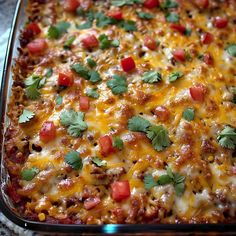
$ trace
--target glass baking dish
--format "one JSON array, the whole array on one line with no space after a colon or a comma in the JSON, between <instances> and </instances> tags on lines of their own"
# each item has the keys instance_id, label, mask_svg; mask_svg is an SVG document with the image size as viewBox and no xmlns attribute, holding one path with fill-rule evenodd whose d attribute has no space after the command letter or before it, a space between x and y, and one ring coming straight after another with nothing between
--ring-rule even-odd
<instances>
[{"instance_id":1,"label":"glass baking dish","mask_svg":"<svg viewBox=\"0 0 236 236\"><path fill-rule=\"evenodd\" d=\"M12 221L18 225L27 229L47 232L51 235L49 232L65 233L67 234L71 233L95 234L114 234L121 235L119 234L140 235L152 235L156 233L164 235L188 235L192 233L199 235L207 232L211 235L234 235L236 231L236 224L152 224L120 225L114 225L110 224L106 225L77 225L55 224L44 223L25 220L18 214L10 200L5 193L5 187L8 180L8 175L3 165L4 149L4 135L8 122L6 114L6 105L7 105L12 83L12 74L11 69L14 62L13 60L17 55L17 48L19 44L18 39L20 30L25 22L25 9L27 2L26 0L18 0L12 24L4 66L3 77L1 82L0 101L0 127L1 131L0 138L1 149L0 147L1 166L0 171L1 178L0 207L1 211Z\"/></svg>"}]
</instances>

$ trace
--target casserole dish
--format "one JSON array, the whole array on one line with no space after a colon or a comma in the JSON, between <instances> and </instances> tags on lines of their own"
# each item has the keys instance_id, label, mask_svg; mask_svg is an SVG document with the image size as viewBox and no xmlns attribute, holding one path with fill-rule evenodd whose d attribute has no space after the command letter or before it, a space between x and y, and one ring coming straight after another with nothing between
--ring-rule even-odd
<instances>
[{"instance_id":1,"label":"casserole dish","mask_svg":"<svg viewBox=\"0 0 236 236\"><path fill-rule=\"evenodd\" d=\"M2 168L1 169L2 193L1 205L4 213L14 222L21 226L35 230L58 231L62 232L87 232L88 233L120 233L121 232L164 232L165 231L187 232L187 231L227 231L232 232L234 230L234 224L230 224L230 222L235 222L235 213L227 212L227 214L225 212L225 218L230 217L227 224L190 224L195 221L193 219L187 220L189 224L184 224L184 220L177 220L174 218L176 224L164 224L166 222L161 220L160 221L162 224L135 224L135 223L140 223L140 221L124 221L124 223L132 223L132 225L110 224L112 221L108 220L100 221L96 224L108 223L103 225L95 225L96 223L90 222L92 225L83 225L83 219L82 222L73 222L74 224L69 225L66 223L73 223L71 221L63 221L63 225L60 216L58 214L56 216L57 221L56 222L52 220L46 220L46 223L43 223L45 220L45 209L43 211L34 210L38 214L36 215L38 218L36 219L37 221L34 221L32 219L36 220L32 214L28 216L24 208L24 217L25 219L21 218L19 213L19 205L17 210L17 204L12 205L11 201L9 201L6 192L9 194L9 189L7 191L6 189L9 183L9 178L5 168L3 167L6 166L6 162L4 166L4 158L2 158ZM169 147L171 144L167 132L161 124L160 126L151 125L151 123L156 123L154 119L142 114L142 112L139 112L140 116L134 116L135 112L131 111L127 116L121 115L115 118L125 120L127 122L129 131L141 131L143 133L134 135L135 139L143 139L147 149L147 147L150 154L157 155L152 153L155 151L159 152ZM164 169L164 172L157 172L156 175L165 179L164 184L153 178L156 177L150 170L145 170L146 171L144 176L139 177L142 181L138 180L133 181L130 188L140 186L140 182L142 182L141 185L144 190L144 183L148 194L148 191L154 187L157 189L157 192L163 191L162 185L168 185L168 189L165 189L165 191L171 191L173 194L179 195L177 197L180 197L185 191L185 184L184 185L185 177L175 171L172 171L169 165L169 163L167 168L163 167L166 165L164 161L161 164L160 161L156 163L157 166L160 165L161 169ZM10 65L12 65L12 55L15 55L13 57L16 57L17 42L14 40L19 37L19 28L25 22L24 13L26 1L19 1L17 6L17 11L14 19L14 25L9 43L8 53L4 71L4 79L2 83L2 93L1 96L2 124L7 124L7 119L5 115L7 101L6 99L10 91L9 89L11 87L11 79L12 78L11 72L10 72ZM121 135L120 131L116 131L121 127L118 126L115 127L110 126L111 131L110 132L109 135L104 135L98 139L100 147L96 153L96 156L98 152L100 156L102 156L102 160L101 157L96 159L86 159L86 155L81 157L83 157L83 164L86 165L86 161L90 163L92 161L94 166L96 164L95 167L100 167L105 163L108 165L108 155L112 156L114 152L117 153L123 148L123 145L127 145L126 142L129 143L130 136L122 136L122 138L110 141L111 139L109 135L113 135L116 136L118 134ZM116 73L116 76L113 75L113 79L106 81L111 94L115 95L115 99L118 94L121 94L127 91L126 78L122 77L123 73L128 77L129 76L131 77L132 72L128 72L133 70L135 66L132 57L121 57L121 67L123 71L121 74L120 69L115 65L112 73ZM79 58L77 58L72 62L71 68L74 74L73 75L76 79L75 74L79 74L79 79L86 77L85 80L92 80L92 78L96 80L91 82L98 82L99 76L98 73L94 72L93 73L90 70L88 74L88 69L84 69L80 64L75 62L81 62L81 57L83 57L84 50L87 53L93 53L93 46L91 47L91 37L89 41L83 38L79 38L83 48L82 51L76 52L76 55L79 55ZM112 183L106 184L106 188L112 189L112 199L117 202L122 201L130 197L130 193L127 193L126 189L121 195L120 192L115 190L117 186L127 186L127 181L132 181L129 179L127 180L128 175L125 174L119 182L117 179L112 179ZM192 122L193 110L199 107L199 102L202 102L202 97L207 96L205 95L207 93L202 84L200 87L197 85L195 87L191 87L190 92L193 100L196 101L196 108L188 108L185 115L183 115L187 121ZM151 69L147 66L147 69L146 66L139 71L137 70L138 73L131 78L135 81L139 73L143 75L143 82L150 83L150 84L160 82L162 80L160 73L155 71L147 71ZM78 152L82 155L83 150L77 146L76 152L69 152L69 156L65 153L65 165L63 168L66 168L66 171L72 171L71 168L75 170L80 169L81 163L74 162L73 156L76 155L79 160ZM60 117L60 122L63 127L62 131L57 130L57 136L59 132L62 132L64 136L69 134L71 137L81 138L81 133L86 129L73 130L72 132L70 128L74 127L75 124L69 124L68 122L63 121L63 119ZM99 46L101 50L113 47L112 50L115 51L116 47L119 47L122 38L119 38L119 40L113 39L113 40L109 39L107 35L102 34L102 37L99 37ZM70 76L64 74L65 73L63 69L63 73L56 70L58 73L56 78L57 80L57 92L59 94L69 88L71 82L67 83ZM66 22L63 22L58 29L58 25L51 25L48 30L48 36L53 43L59 37L57 35L59 30L59 34L67 32L67 29L64 29L69 27L68 24L65 24ZM32 169L37 167L27 166L27 168L25 167L21 170L21 176L23 181L31 181L35 176L37 179L41 175L38 173L40 168L38 165L37 169ZM142 91L135 91L135 88L134 88L135 93L132 96L131 102L139 104L139 107L143 107L145 103L150 99ZM153 147L150 145L150 142L148 142L147 138L155 140L152 137L156 132L160 132L155 130L160 129L164 136L162 139L166 139L160 143L159 139L156 145L156 142L153 142ZM138 168L142 170L143 166L148 165L148 163L153 161L151 155L146 158L146 160L144 161L138 159L137 160L134 159L134 166L137 168L137 166L142 166ZM124 21L117 23L122 28L124 27L128 32L134 30L134 21L124 22ZM166 109L161 106L154 111L155 119L158 119L158 124L163 117L160 114L163 114L163 110ZM28 88L33 85L32 81L36 81L38 77L31 77L25 84L24 89L28 89L25 94L29 97L33 97L28 94L29 90ZM113 22L110 18L107 19L106 16L96 15L95 13L93 17L96 18L96 24L101 20L100 24L105 24L105 20ZM182 72L173 72L173 75L169 78L169 84L182 77ZM165 12L167 21L176 21L176 12ZM48 140L48 137L46 139L44 135L40 135L40 141L38 140L42 148L45 142L46 144L52 140ZM173 53L174 59L173 64L183 62L179 52L178 55ZM24 197L27 198L26 194L28 194L28 182L20 182L27 187L21 191L21 195L25 195ZM151 51L159 45L150 44L147 43L150 42L150 38L147 39L145 51L148 47ZM27 119L21 115L24 113L21 109L21 112L23 112L19 117L19 121L20 123L28 122L32 117L29 117ZM139 10L137 14L142 18L150 18L150 13L146 11L144 15ZM220 220L221 218L218 219L217 216L211 221L209 217L202 221L207 222L220 222L225 220ZM111 144L116 145L111 148L104 148L103 141L106 140L106 143L112 142L116 144ZM83 202L84 206L88 212L91 205L85 205L86 200L90 198L82 197L81 200L77 200ZM101 101L103 106L107 103L108 105L113 102L114 99L103 100ZM70 47L76 39L70 40L71 43L68 43L65 45L67 41L63 41L64 47ZM127 109L129 110L129 107L122 105L118 108L122 110L127 114ZM203 194L203 198L208 198L209 194L201 190L199 193L205 193L206 195ZM27 42L27 49L34 53L34 50L31 50L30 42ZM229 119L228 123L230 126L234 125L234 119ZM202 96L199 97L199 93L195 94L197 86L197 90L199 92L199 87L202 92ZM207 146L211 153L213 148L209 143L203 147ZM231 206L232 208L231 210L234 211L234 200L227 204L232 204ZM30 206L29 208L27 208L27 212L31 211L32 209L29 201L27 207ZM84 110L87 111L89 108L85 109L80 103L80 110ZM118 90L115 88L114 84L118 83L118 84L120 86ZM171 26L174 30L179 27L173 24ZM182 142L186 139L188 140L190 138L188 136L184 136ZM65 181L63 179L60 179L60 187ZM69 191L68 188L65 188L63 194L67 193ZM80 126L84 127L81 118L78 119L80 120ZM48 190L44 190L42 188L43 194L47 194ZM2 145L2 153L4 157L4 145ZM167 59L169 54L168 50L163 50L167 54ZM37 150L37 147L34 147L34 151L41 152L41 148L40 151ZM79 15L84 14L83 12L80 11L77 12ZM140 26L141 31L144 30L143 32L144 35L146 31ZM98 43L98 40L93 38L92 41ZM96 199L99 206L101 199ZM227 153L231 159L232 152ZM81 22L79 26L76 26L78 29L81 29ZM118 7L120 1L115 1ZM151 223L152 221L146 221L145 219L143 222ZM7 126L9 130L9 125L4 125L5 130ZM209 108L211 112L214 108L211 107ZM96 54L91 54L93 57L96 57ZM101 90L104 88L102 86L98 88ZM1 137L1 143L3 143L3 137ZM97 95L94 95L94 92L92 96L96 96L92 98L96 98ZM197 223L201 222L201 220L196 220ZM231 82L230 86L232 87L234 84ZM153 131L154 134L152 135L149 132ZM171 137L171 141L173 142L174 138ZM227 155L226 151L221 152ZM85 221L88 223L88 216ZM139 128L137 128L137 123L139 123ZM189 124L187 129L191 129ZM149 54L150 52L145 52L145 54ZM142 55L138 55L139 57L144 57ZM9 141L7 138L5 144ZM157 154L160 155L160 160L162 157L161 154ZM135 164L141 162L141 165ZM123 170L129 173L129 170ZM46 185L47 181L42 183ZM40 119L43 114L39 115ZM90 66L93 67L94 62ZM135 96L137 96L137 100L135 100ZM162 123L168 122L165 120ZM99 127L99 129L102 129L102 126ZM31 129L28 135L30 136ZM211 202L208 200L208 205ZM125 36L129 38L130 35ZM67 48L64 50L71 50ZM110 62L103 62L103 63L110 63ZM61 114L64 112L60 110ZM142 124L140 129L140 122ZM94 139L90 137L87 139ZM97 204L90 209L97 206ZM97 175L98 180L100 177ZM166 76L165 72L162 72ZM91 76L91 77L87 78L87 76ZM48 79L48 82L52 82ZM76 82L82 82L80 80ZM145 90L145 87L141 88ZM85 96L79 96L84 98ZM57 102L60 103L59 106L61 105L61 102ZM154 147L155 150L151 150ZM203 165L202 168L206 168ZM166 3L168 7L168 2ZM137 63L138 59L135 61ZM29 76L27 75L27 80ZM11 113L12 111L7 111ZM220 128L225 126L220 126ZM222 133L223 138L225 138ZM181 162L186 160L181 160ZM9 166L7 165L9 171ZM214 199L209 197L209 199ZM60 31L63 28L62 32ZM37 73L35 70L34 73ZM166 115L168 112L165 112ZM99 120L96 120L97 123ZM149 175L152 173L152 176ZM106 207L106 204L103 205ZM232 49L230 49L230 53ZM140 53L144 53L141 51ZM93 78L91 74L93 74ZM150 80L154 80L150 82ZM7 100L11 102L11 100ZM147 109L152 110L150 108ZM69 110L67 109L67 113ZM147 133L147 137L145 135ZM219 136L219 140L221 136ZM193 141L191 143L193 145ZM137 148L137 144L135 148ZM71 158L73 159L71 162ZM44 162L42 160L39 161ZM95 174L99 174L94 172ZM152 186L150 187L150 183ZM104 192L108 190L104 190ZM52 212L50 214L54 214ZM158 223L158 221L154 223ZM102 33L99 31L100 34ZM136 57L137 55L133 56ZM90 86L87 87L91 88ZM186 147L187 145L183 146ZM90 15L88 17L91 17ZM96 59L99 60L99 58ZM16 74L13 75L16 76ZM178 102L176 104L176 107ZM59 126L59 123L57 124ZM209 150L206 151L209 152ZM164 154L167 155L167 153ZM207 156L209 158L210 156ZM24 171L27 170L27 172ZM39 193L42 194L42 192ZM62 194L62 192L59 193ZM85 200L82 199L85 198ZM168 212L171 212L170 210ZM229 214L229 216L226 215ZM170 223L171 221L168 221Z\"/></svg>"}]
</instances>

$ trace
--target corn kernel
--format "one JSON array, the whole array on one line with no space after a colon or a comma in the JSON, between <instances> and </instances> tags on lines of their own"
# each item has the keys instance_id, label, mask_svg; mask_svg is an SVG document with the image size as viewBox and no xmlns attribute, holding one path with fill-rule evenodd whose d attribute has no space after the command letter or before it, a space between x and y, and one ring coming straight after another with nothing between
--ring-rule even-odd
<instances>
[{"instance_id":1,"label":"corn kernel","mask_svg":"<svg viewBox=\"0 0 236 236\"><path fill-rule=\"evenodd\" d=\"M214 158L211 154L208 158L208 162L209 160L210 162L214 160Z\"/></svg>"},{"instance_id":2,"label":"corn kernel","mask_svg":"<svg viewBox=\"0 0 236 236\"><path fill-rule=\"evenodd\" d=\"M40 221L44 221L46 218L44 213L40 213L39 212L38 217Z\"/></svg>"}]
</instances>

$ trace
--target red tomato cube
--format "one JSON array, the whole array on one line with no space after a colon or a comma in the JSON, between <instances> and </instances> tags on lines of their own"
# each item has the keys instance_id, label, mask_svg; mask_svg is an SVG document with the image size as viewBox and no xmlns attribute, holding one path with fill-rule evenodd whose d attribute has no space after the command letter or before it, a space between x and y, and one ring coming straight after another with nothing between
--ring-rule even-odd
<instances>
[{"instance_id":1,"label":"red tomato cube","mask_svg":"<svg viewBox=\"0 0 236 236\"><path fill-rule=\"evenodd\" d=\"M82 111L84 111L84 112L89 110L90 106L89 98L85 96L81 96L79 100L79 104L81 112Z\"/></svg>"},{"instance_id":2,"label":"red tomato cube","mask_svg":"<svg viewBox=\"0 0 236 236\"><path fill-rule=\"evenodd\" d=\"M144 40L144 44L147 48L151 50L155 50L157 47L157 43L155 39L150 36L146 35L148 36L145 36Z\"/></svg>"},{"instance_id":3,"label":"red tomato cube","mask_svg":"<svg viewBox=\"0 0 236 236\"><path fill-rule=\"evenodd\" d=\"M134 69L135 69L136 66L134 61L132 57L128 57L123 59L122 58L121 63L122 69L126 72L128 72Z\"/></svg>"},{"instance_id":4,"label":"red tomato cube","mask_svg":"<svg viewBox=\"0 0 236 236\"><path fill-rule=\"evenodd\" d=\"M111 186L111 194L113 199L118 202L123 200L129 198L131 194L130 191L130 186L128 181L126 180L124 181L118 181L114 182Z\"/></svg>"},{"instance_id":5,"label":"red tomato cube","mask_svg":"<svg viewBox=\"0 0 236 236\"><path fill-rule=\"evenodd\" d=\"M159 6L159 0L145 0L143 4L146 8L151 9Z\"/></svg>"},{"instance_id":6,"label":"red tomato cube","mask_svg":"<svg viewBox=\"0 0 236 236\"><path fill-rule=\"evenodd\" d=\"M87 35L86 37L81 40L83 47L88 49L95 48L99 45L99 41L97 39L94 35Z\"/></svg>"},{"instance_id":7,"label":"red tomato cube","mask_svg":"<svg viewBox=\"0 0 236 236\"><path fill-rule=\"evenodd\" d=\"M115 151L115 148L113 146L113 142L111 136L107 135L106 135L104 136L103 136L99 138L99 142L101 153L103 156L107 156Z\"/></svg>"},{"instance_id":8,"label":"red tomato cube","mask_svg":"<svg viewBox=\"0 0 236 236\"><path fill-rule=\"evenodd\" d=\"M72 73L71 72L65 73L67 74L63 73L60 72L58 78L58 85L60 86L64 86L69 87L67 86L72 86L74 82L74 78Z\"/></svg>"},{"instance_id":9,"label":"red tomato cube","mask_svg":"<svg viewBox=\"0 0 236 236\"><path fill-rule=\"evenodd\" d=\"M77 10L76 9L80 6L80 2L77 0L65 0L65 2L64 9L69 12L73 12Z\"/></svg>"},{"instance_id":10,"label":"red tomato cube","mask_svg":"<svg viewBox=\"0 0 236 236\"><path fill-rule=\"evenodd\" d=\"M27 44L27 47L30 53L33 54L39 54L43 52L45 49L46 51L47 45L47 43L45 39L36 39Z\"/></svg>"},{"instance_id":11,"label":"red tomato cube","mask_svg":"<svg viewBox=\"0 0 236 236\"><path fill-rule=\"evenodd\" d=\"M56 128L53 122L51 121L48 121L44 122L42 126L39 134L40 138L40 140L44 142L45 143L47 143L55 139L56 137Z\"/></svg>"}]
</instances>

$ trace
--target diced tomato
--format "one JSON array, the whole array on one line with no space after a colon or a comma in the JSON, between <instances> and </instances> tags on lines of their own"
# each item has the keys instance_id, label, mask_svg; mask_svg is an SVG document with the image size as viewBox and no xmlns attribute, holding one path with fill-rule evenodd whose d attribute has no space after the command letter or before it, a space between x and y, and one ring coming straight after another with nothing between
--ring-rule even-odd
<instances>
[{"instance_id":1,"label":"diced tomato","mask_svg":"<svg viewBox=\"0 0 236 236\"><path fill-rule=\"evenodd\" d=\"M99 143L101 151L101 153L103 156L107 156L112 153L115 152L115 147L114 149L113 144L111 136L107 135L103 136L99 138Z\"/></svg>"},{"instance_id":2,"label":"diced tomato","mask_svg":"<svg viewBox=\"0 0 236 236\"><path fill-rule=\"evenodd\" d=\"M202 102L204 101L204 97L206 90L206 88L202 85L196 85L198 86L191 87L189 88L190 94L193 100L197 101Z\"/></svg>"},{"instance_id":3,"label":"diced tomato","mask_svg":"<svg viewBox=\"0 0 236 236\"><path fill-rule=\"evenodd\" d=\"M76 9L80 6L80 2L77 0L65 0L65 2L64 9L69 12L73 12L77 10Z\"/></svg>"},{"instance_id":4,"label":"diced tomato","mask_svg":"<svg viewBox=\"0 0 236 236\"><path fill-rule=\"evenodd\" d=\"M233 166L232 168L232 172L235 176L236 174L236 166Z\"/></svg>"},{"instance_id":5,"label":"diced tomato","mask_svg":"<svg viewBox=\"0 0 236 236\"><path fill-rule=\"evenodd\" d=\"M209 0L195 0L195 3L198 7L203 9L208 7L209 5Z\"/></svg>"},{"instance_id":6,"label":"diced tomato","mask_svg":"<svg viewBox=\"0 0 236 236\"><path fill-rule=\"evenodd\" d=\"M86 37L81 40L83 47L87 48L88 49L94 48L98 46L99 45L99 41L97 39L94 35L87 35Z\"/></svg>"},{"instance_id":7,"label":"diced tomato","mask_svg":"<svg viewBox=\"0 0 236 236\"><path fill-rule=\"evenodd\" d=\"M214 26L218 28L225 28L228 24L228 19L225 17L216 17L214 20Z\"/></svg>"},{"instance_id":8,"label":"diced tomato","mask_svg":"<svg viewBox=\"0 0 236 236\"><path fill-rule=\"evenodd\" d=\"M214 40L214 36L210 33L207 32L202 35L201 36L201 42L204 44L209 44L213 42Z\"/></svg>"},{"instance_id":9,"label":"diced tomato","mask_svg":"<svg viewBox=\"0 0 236 236\"><path fill-rule=\"evenodd\" d=\"M45 143L47 143L55 139L56 137L56 128L53 122L51 121L48 121L44 122L42 126L39 134L40 138L40 140L44 142Z\"/></svg>"},{"instance_id":10,"label":"diced tomato","mask_svg":"<svg viewBox=\"0 0 236 236\"><path fill-rule=\"evenodd\" d=\"M146 36L145 36L144 40L144 44L147 48L151 50L155 50L157 47L157 43L155 39L148 35Z\"/></svg>"},{"instance_id":11,"label":"diced tomato","mask_svg":"<svg viewBox=\"0 0 236 236\"><path fill-rule=\"evenodd\" d=\"M95 197L93 198L87 198L84 202L84 206L86 210L89 210L95 208L99 203L100 205L101 199L99 197Z\"/></svg>"},{"instance_id":12,"label":"diced tomato","mask_svg":"<svg viewBox=\"0 0 236 236\"><path fill-rule=\"evenodd\" d=\"M114 182L111 186L111 190L112 192L111 194L113 199L118 202L123 200L129 198L131 194L130 191L130 186L128 181L126 180L124 181L118 181Z\"/></svg>"},{"instance_id":13,"label":"diced tomato","mask_svg":"<svg viewBox=\"0 0 236 236\"><path fill-rule=\"evenodd\" d=\"M159 6L159 0L145 0L143 4L146 8L151 9Z\"/></svg>"},{"instance_id":14,"label":"diced tomato","mask_svg":"<svg viewBox=\"0 0 236 236\"><path fill-rule=\"evenodd\" d=\"M208 65L213 65L214 63L214 61L210 53L207 53L203 55L203 61Z\"/></svg>"},{"instance_id":15,"label":"diced tomato","mask_svg":"<svg viewBox=\"0 0 236 236\"><path fill-rule=\"evenodd\" d=\"M122 20L123 19L123 15L121 11L119 10L114 10L109 12L108 11L108 16L117 20Z\"/></svg>"},{"instance_id":16,"label":"diced tomato","mask_svg":"<svg viewBox=\"0 0 236 236\"><path fill-rule=\"evenodd\" d=\"M27 27L27 29L32 31L33 35L36 35L41 33L41 30L37 23L30 23Z\"/></svg>"},{"instance_id":17,"label":"diced tomato","mask_svg":"<svg viewBox=\"0 0 236 236\"><path fill-rule=\"evenodd\" d=\"M88 111L90 107L89 98L85 96L81 96L79 100L79 102L80 110L86 112L84 111Z\"/></svg>"},{"instance_id":18,"label":"diced tomato","mask_svg":"<svg viewBox=\"0 0 236 236\"><path fill-rule=\"evenodd\" d=\"M176 49L176 50L172 52L172 54L175 60L180 62L184 62L185 60L185 51L182 49Z\"/></svg>"},{"instance_id":19,"label":"diced tomato","mask_svg":"<svg viewBox=\"0 0 236 236\"><path fill-rule=\"evenodd\" d=\"M122 58L121 63L122 69L126 72L128 72L134 69L135 69L136 66L134 61L132 57L128 57L123 59Z\"/></svg>"},{"instance_id":20,"label":"diced tomato","mask_svg":"<svg viewBox=\"0 0 236 236\"><path fill-rule=\"evenodd\" d=\"M69 87L67 86L72 86L74 82L74 78L72 73L71 72L65 73L67 74L59 72L58 79L58 85L60 86L64 86Z\"/></svg>"},{"instance_id":21,"label":"diced tomato","mask_svg":"<svg viewBox=\"0 0 236 236\"><path fill-rule=\"evenodd\" d=\"M164 106L159 106L155 109L154 113L161 122L167 121L169 119L170 115L170 111Z\"/></svg>"},{"instance_id":22,"label":"diced tomato","mask_svg":"<svg viewBox=\"0 0 236 236\"><path fill-rule=\"evenodd\" d=\"M181 33L182 34L184 34L186 30L186 27L183 26L179 24L172 23L170 24L170 28L171 28Z\"/></svg>"},{"instance_id":23,"label":"diced tomato","mask_svg":"<svg viewBox=\"0 0 236 236\"><path fill-rule=\"evenodd\" d=\"M47 43L45 39L36 39L27 44L27 47L30 53L35 54L39 54L43 52L47 47Z\"/></svg>"}]
</instances>

